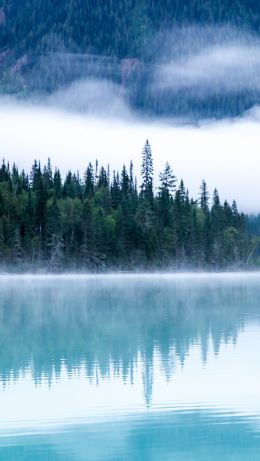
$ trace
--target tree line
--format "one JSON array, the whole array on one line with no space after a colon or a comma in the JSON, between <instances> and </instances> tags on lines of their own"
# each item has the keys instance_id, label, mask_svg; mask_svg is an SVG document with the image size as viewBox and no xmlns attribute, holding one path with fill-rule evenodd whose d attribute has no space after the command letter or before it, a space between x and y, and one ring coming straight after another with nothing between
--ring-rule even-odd
<instances>
[{"instance_id":1,"label":"tree line","mask_svg":"<svg viewBox=\"0 0 260 461\"><path fill-rule=\"evenodd\" d=\"M245 215L239 212L235 201L230 205L226 200L222 205L216 188L211 199L205 181L202 181L198 200L191 199L182 179L178 182L171 166L167 162L159 177L159 184L155 192L152 149L147 139L142 151L141 174L141 185L138 189L132 161L128 169L124 164L121 172L116 171L110 172L110 167L88 164L83 178L69 170L63 181L59 168L53 171L50 160L43 168L39 162L35 161L29 175L4 161L0 169L0 258L3 267L14 267L23 269L44 268L53 271L70 269L95 271L110 270L161 269L172 268L219 269L235 267L245 267L250 263L256 248L256 240L247 230Z\"/></svg>"}]
</instances>

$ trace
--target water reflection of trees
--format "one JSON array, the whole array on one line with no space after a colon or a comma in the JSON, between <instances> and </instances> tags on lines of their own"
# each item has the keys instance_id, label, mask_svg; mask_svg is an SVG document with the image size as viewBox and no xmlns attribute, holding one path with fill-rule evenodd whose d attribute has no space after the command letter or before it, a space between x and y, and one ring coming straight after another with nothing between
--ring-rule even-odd
<instances>
[{"instance_id":1,"label":"water reflection of trees","mask_svg":"<svg viewBox=\"0 0 260 461\"><path fill-rule=\"evenodd\" d=\"M29 369L36 382L46 377L51 381L56 376L60 375L64 363L68 373L74 373L75 369L85 367L87 377L94 381L97 370L100 377L108 377L111 372L126 379L134 375L133 370L140 357L143 364L143 381L147 403L150 397L153 375L153 364L154 350L158 350L164 370L168 377L172 376L176 362L184 363L191 346L200 343L202 361L207 361L209 343L211 340L217 354L222 343L235 342L239 331L245 324L248 313L257 314L257 300L260 294L260 287L257 282L246 282L230 281L226 283L220 280L199 282L195 279L186 280L176 279L153 279L152 281L132 279L124 280L106 278L104 279L72 280L38 280L1 283L0 326L0 379L5 384L11 379L17 379L22 372Z\"/></svg>"}]
</instances>

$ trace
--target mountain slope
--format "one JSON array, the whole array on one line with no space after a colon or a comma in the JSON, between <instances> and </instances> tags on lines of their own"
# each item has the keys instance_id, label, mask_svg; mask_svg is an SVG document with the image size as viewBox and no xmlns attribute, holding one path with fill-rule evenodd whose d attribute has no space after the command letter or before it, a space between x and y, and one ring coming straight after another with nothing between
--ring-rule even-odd
<instances>
[{"instance_id":1,"label":"mountain slope","mask_svg":"<svg viewBox=\"0 0 260 461\"><path fill-rule=\"evenodd\" d=\"M15 50L17 55L23 52L37 52L49 50L59 50L63 47L70 51L85 52L94 52L99 54L122 57L131 56L143 57L143 49L152 34L157 31L170 29L177 24L218 24L222 23L248 27L260 31L260 3L252 0L187 0L183 1L175 0L158 1L154 0L109 0L64 0L60 2L53 0L0 0L1 11L0 20L0 49L10 48Z\"/></svg>"},{"instance_id":2,"label":"mountain slope","mask_svg":"<svg viewBox=\"0 0 260 461\"><path fill-rule=\"evenodd\" d=\"M217 80L215 86L205 100L204 82L202 78L199 90L186 84L177 89L168 87L156 92L154 88L154 80L161 80L157 69L168 59L175 62L184 55L189 58L190 50L194 51L199 67L201 62L197 57L208 46L214 47L228 36L232 30L236 30L235 37L231 35L232 43L238 43L243 34L249 34L259 41L260 21L260 3L254 0L122 0L62 0L0 0L0 93L21 95L50 93L76 80L85 79L107 79L119 84L119 93L124 95L131 107L153 115L171 115L183 116L191 112L198 116L202 113L206 117L228 115L238 115L260 102L260 90L255 85L256 78L251 82L251 75L258 75L258 56L253 64L253 72L248 65L248 76L235 64L231 70L235 75L228 75L229 81L243 74L243 82L248 81L247 85L237 85L235 90L228 94L222 91L223 82ZM218 57L212 64L207 64L211 71L218 64ZM204 35L197 33L196 28L207 30ZM227 66L221 59L225 72ZM255 51L251 49L245 55ZM170 76L172 82L175 78Z\"/></svg>"}]
</instances>

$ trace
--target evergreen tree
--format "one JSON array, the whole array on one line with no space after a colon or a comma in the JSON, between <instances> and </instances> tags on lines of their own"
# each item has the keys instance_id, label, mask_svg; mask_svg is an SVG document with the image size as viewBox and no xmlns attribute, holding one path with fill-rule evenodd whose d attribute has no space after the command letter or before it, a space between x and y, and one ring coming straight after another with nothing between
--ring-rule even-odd
<instances>
[{"instance_id":1,"label":"evergreen tree","mask_svg":"<svg viewBox=\"0 0 260 461\"><path fill-rule=\"evenodd\" d=\"M182 179L175 193L176 179L168 163L159 177L160 181L158 193L153 195L153 177L152 158L150 146L146 142L142 158L142 187L139 196L131 162L129 172L124 165L120 174L114 171L111 185L109 169L102 167L96 172L97 176L96 183L93 166L89 164L82 182L78 172L69 171L63 181L57 168L53 175L50 161L41 169L40 163L35 161L32 168L29 181L25 171L21 175L15 164L10 171L9 165L4 162L0 169L0 258L2 264L6 265L14 263L18 266L33 268L38 265L52 271L68 268L84 268L88 270L103 270L107 268L133 269L137 267L149 268L182 267L188 265L202 269L211 267L215 269L247 265L253 261L258 252L258 239L247 232L245 216L239 212L236 202L230 204L226 201L221 204L217 190L213 193L212 207L209 203L209 196L205 181L201 185L200 202L191 200Z\"/></svg>"},{"instance_id":2,"label":"evergreen tree","mask_svg":"<svg viewBox=\"0 0 260 461\"><path fill-rule=\"evenodd\" d=\"M123 167L121 174L121 187L122 195L126 198L128 195L130 191L130 182L129 177L127 172L126 167L124 164Z\"/></svg>"},{"instance_id":3,"label":"evergreen tree","mask_svg":"<svg viewBox=\"0 0 260 461\"><path fill-rule=\"evenodd\" d=\"M163 172L159 174L160 184L159 190L162 192L166 193L168 196L172 196L173 192L175 191L177 178L176 177L173 173L173 171L168 162L167 161Z\"/></svg>"},{"instance_id":4,"label":"evergreen tree","mask_svg":"<svg viewBox=\"0 0 260 461\"><path fill-rule=\"evenodd\" d=\"M111 187L111 191L112 205L114 209L118 209L117 208L121 200L121 191L120 186L119 173L114 171L113 174L113 179Z\"/></svg>"},{"instance_id":5,"label":"evergreen tree","mask_svg":"<svg viewBox=\"0 0 260 461\"><path fill-rule=\"evenodd\" d=\"M209 210L208 204L209 202L209 194L207 188L206 182L203 180L201 185L200 188L200 204L201 208L204 212L208 212Z\"/></svg>"},{"instance_id":6,"label":"evergreen tree","mask_svg":"<svg viewBox=\"0 0 260 461\"><path fill-rule=\"evenodd\" d=\"M46 217L47 192L44 185L43 179L40 168L37 174L37 181L35 184L35 221L37 232L38 237L39 235L39 251L38 255L40 259L41 257L40 251L44 251L44 248L45 243Z\"/></svg>"},{"instance_id":7,"label":"evergreen tree","mask_svg":"<svg viewBox=\"0 0 260 461\"><path fill-rule=\"evenodd\" d=\"M55 169L53 181L53 184L55 195L57 199L61 197L62 193L62 184L60 171L57 169Z\"/></svg>"},{"instance_id":8,"label":"evergreen tree","mask_svg":"<svg viewBox=\"0 0 260 461\"><path fill-rule=\"evenodd\" d=\"M152 207L153 205L153 163L152 152L151 147L148 140L147 140L144 146L142 153L141 175L142 177L141 191L141 195Z\"/></svg>"},{"instance_id":9,"label":"evergreen tree","mask_svg":"<svg viewBox=\"0 0 260 461\"><path fill-rule=\"evenodd\" d=\"M159 188L159 211L161 219L160 220L163 227L169 227L171 223L171 210L172 200L171 202L172 195L176 187L176 179L170 166L168 162L167 162L164 169L163 173L159 174L160 185Z\"/></svg>"},{"instance_id":10,"label":"evergreen tree","mask_svg":"<svg viewBox=\"0 0 260 461\"><path fill-rule=\"evenodd\" d=\"M108 189L109 185L108 176L107 178L107 173L104 167L102 166L100 169L98 177L97 186L97 188L101 188Z\"/></svg>"},{"instance_id":11,"label":"evergreen tree","mask_svg":"<svg viewBox=\"0 0 260 461\"><path fill-rule=\"evenodd\" d=\"M84 197L90 198L93 196L94 192L94 170L92 165L90 161L85 174L85 184Z\"/></svg>"}]
</instances>

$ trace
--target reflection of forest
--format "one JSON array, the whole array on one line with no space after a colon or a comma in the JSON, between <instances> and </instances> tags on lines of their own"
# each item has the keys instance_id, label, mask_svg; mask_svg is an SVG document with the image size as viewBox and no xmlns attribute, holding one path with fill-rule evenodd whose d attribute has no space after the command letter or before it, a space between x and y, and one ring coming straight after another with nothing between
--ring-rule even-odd
<instances>
[{"instance_id":1,"label":"reflection of forest","mask_svg":"<svg viewBox=\"0 0 260 461\"><path fill-rule=\"evenodd\" d=\"M0 378L5 384L11 379L17 379L22 371L30 369L34 379L38 382L44 377L52 378L59 375L64 363L69 373L83 365L90 380L95 379L97 366L99 375L108 377L111 370L125 378L132 374L137 361L140 356L143 363L143 377L146 399L149 403L152 386L153 360L155 348L159 351L163 366L168 376L172 376L176 360L184 363L190 347L194 344L200 344L202 360L206 361L209 342L211 340L217 354L222 342L235 341L239 331L245 324L248 314L260 315L257 303L260 293L260 287L257 279L243 278L240 283L238 279L225 281L220 278L185 279L177 278L115 278L106 277L83 279L35 279L24 281L19 279L1 283L0 326Z\"/></svg>"}]
</instances>

